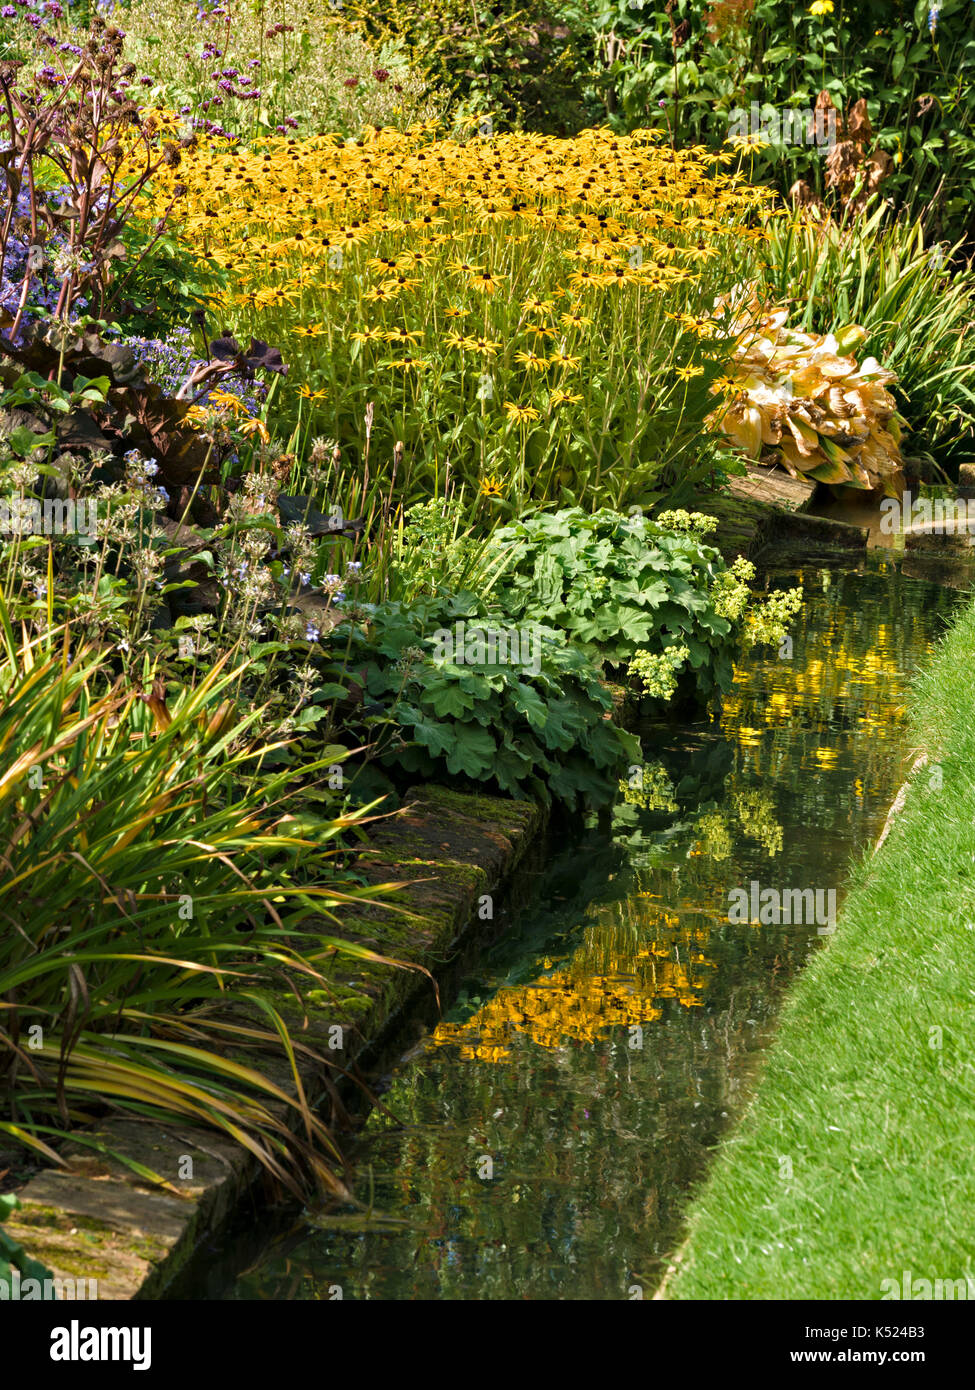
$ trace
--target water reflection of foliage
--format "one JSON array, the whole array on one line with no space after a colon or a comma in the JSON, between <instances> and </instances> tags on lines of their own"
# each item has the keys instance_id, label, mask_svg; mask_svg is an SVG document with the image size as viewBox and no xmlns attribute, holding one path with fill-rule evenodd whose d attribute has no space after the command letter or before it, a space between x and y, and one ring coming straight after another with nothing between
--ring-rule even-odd
<instances>
[{"instance_id":1,"label":"water reflection of foliage","mask_svg":"<svg viewBox=\"0 0 975 1390\"><path fill-rule=\"evenodd\" d=\"M352 1237L318 1233L302 1247L300 1264L315 1291L343 1283L354 1298L624 1298L634 1281L649 1287L679 1237L688 1190L699 1178L740 1099L784 989L810 948L807 928L758 928L727 923L728 883L773 874L793 885L837 882L853 848L874 838L898 779L899 744L892 723L914 660L925 653L950 602L893 575L831 576L828 591L812 570L803 575L808 605L791 662L755 650L755 678L736 684L718 724L685 727L671 752L659 731L643 739L649 760L659 758L679 809L619 803L611 847L598 836L563 851L573 870L560 878L470 983L477 997L470 1018L438 1031L437 1042L400 1070L369 1123L365 1152L376 1176L376 1206L414 1219L416 1231ZM631 1046L633 1020L649 1025L642 1048ZM731 840L731 856L717 857L719 822ZM494 1178L481 1180L481 1156L494 1158ZM773 576L772 589L801 582L795 574ZM277 1296L288 1297L290 1275L280 1275ZM836 749L835 762L814 756Z\"/></svg>"},{"instance_id":2,"label":"water reflection of foliage","mask_svg":"<svg viewBox=\"0 0 975 1390\"><path fill-rule=\"evenodd\" d=\"M531 981L507 984L462 1022L443 1022L431 1037L432 1045L456 1044L462 1060L509 1062L517 1034L548 1050L585 1042L662 1018L664 1001L672 999L685 1008L700 1007L710 976L704 950L712 924L726 920L729 867L759 872L759 864L782 854L786 837L776 798L784 794L804 802L841 801L865 816L864 782L879 784L885 794L901 743L900 715L914 654L927 643L916 629L931 618L905 599L902 577L880 565L883 577L872 603L874 576L805 570L788 579L803 586L818 614L796 636L791 660L772 654L740 668L720 715L720 737L646 763L637 779L623 782L613 828L630 852L632 894L615 902L593 905L580 945ZM791 825L804 824L793 811Z\"/></svg>"},{"instance_id":3,"label":"water reflection of foliage","mask_svg":"<svg viewBox=\"0 0 975 1390\"><path fill-rule=\"evenodd\" d=\"M702 812L697 821L696 831L699 838L689 853L693 855L702 855L716 861L729 859L743 836L755 841L770 858L781 852L784 840L784 829L777 816L775 796L771 789L754 787L746 788L730 785L726 805Z\"/></svg>"},{"instance_id":4,"label":"water reflection of foliage","mask_svg":"<svg viewBox=\"0 0 975 1390\"><path fill-rule=\"evenodd\" d=\"M592 1044L610 1029L638 1027L662 1017L662 1002L672 998L687 1008L701 1005L708 963L701 949L709 934L707 927L686 925L680 913L668 910L646 895L611 904L585 932L581 946L561 964L545 961L546 973L528 985L504 986L463 1023L442 1022L431 1037L432 1045L457 1044L463 1060L506 1061L512 1056L510 1044L514 1033L524 1034L539 1046L554 1050L570 1042Z\"/></svg>"}]
</instances>

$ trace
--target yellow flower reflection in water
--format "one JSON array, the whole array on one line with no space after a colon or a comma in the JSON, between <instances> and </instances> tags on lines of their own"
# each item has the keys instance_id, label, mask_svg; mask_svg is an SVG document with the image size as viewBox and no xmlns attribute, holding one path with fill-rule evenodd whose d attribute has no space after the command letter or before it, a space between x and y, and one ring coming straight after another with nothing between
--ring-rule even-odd
<instances>
[{"instance_id":1,"label":"yellow flower reflection in water","mask_svg":"<svg viewBox=\"0 0 975 1390\"><path fill-rule=\"evenodd\" d=\"M681 913L670 911L643 895L627 901L599 907L599 919L588 928L580 948L554 971L525 985L505 986L463 1023L442 1022L431 1036L432 1046L458 1045L461 1059L501 1063L511 1057L511 1043L517 1034L525 1035L537 1045L552 1050L569 1043L594 1043L609 1030L647 1024L661 1018L663 1000L673 999L686 1008L701 1006L708 977L703 972L710 965L700 947L709 937L707 927L682 925Z\"/></svg>"},{"instance_id":2,"label":"yellow flower reflection in water","mask_svg":"<svg viewBox=\"0 0 975 1390\"><path fill-rule=\"evenodd\" d=\"M783 852L784 830L777 814L777 795L807 778L850 775L847 792L851 805L861 807L871 783L889 776L889 760L901 757L906 637L893 624L834 599L822 624L797 634L792 659L770 654L736 670L734 687L722 702L721 732L737 749L735 764L725 779L722 801L698 811L674 863L652 870L636 869L638 891L624 900L592 906L581 946L562 961L543 960L542 973L530 983L504 986L463 1023L441 1023L431 1038L433 1046L456 1045L464 1061L508 1062L520 1037L549 1049L594 1042L610 1033L661 1020L668 998L688 1009L702 1005L714 966L705 953L713 924L726 923L729 863L743 839L771 860ZM647 761L636 784L623 779L620 802L656 812L676 812L675 789L662 763ZM809 594L828 585L812 570L797 577Z\"/></svg>"}]
</instances>

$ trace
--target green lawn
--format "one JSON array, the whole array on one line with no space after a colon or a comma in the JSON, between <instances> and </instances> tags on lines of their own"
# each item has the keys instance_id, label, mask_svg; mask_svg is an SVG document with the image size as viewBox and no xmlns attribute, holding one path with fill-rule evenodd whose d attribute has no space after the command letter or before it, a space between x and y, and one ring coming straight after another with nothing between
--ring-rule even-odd
<instances>
[{"instance_id":1,"label":"green lawn","mask_svg":"<svg viewBox=\"0 0 975 1390\"><path fill-rule=\"evenodd\" d=\"M882 1298L888 1279L961 1279L971 1274L969 1297L975 1297L975 614L974 608L957 620L917 687L913 710L916 745L929 752L930 764L915 772L905 807L881 851L858 869L833 941L811 963L786 1004L753 1104L736 1134L721 1148L710 1179L692 1206L689 1243L666 1296L685 1299Z\"/></svg>"}]
</instances>

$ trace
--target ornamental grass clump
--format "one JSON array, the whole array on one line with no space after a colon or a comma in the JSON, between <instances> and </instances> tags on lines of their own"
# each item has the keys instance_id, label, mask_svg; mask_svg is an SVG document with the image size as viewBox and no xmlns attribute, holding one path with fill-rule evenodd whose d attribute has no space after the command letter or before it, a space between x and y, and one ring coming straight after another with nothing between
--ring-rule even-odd
<instances>
[{"instance_id":1,"label":"ornamental grass clump","mask_svg":"<svg viewBox=\"0 0 975 1390\"><path fill-rule=\"evenodd\" d=\"M339 981L335 962L350 963L349 976L371 965L401 965L342 934L342 916L385 891L361 885L343 867L343 835L356 821L333 794L333 810L300 811L288 794L285 774L266 769L274 748L257 735L262 711L238 708L228 696L239 674L218 664L194 689L175 696L149 675L141 692L112 681L97 652L80 646L72 651L67 630L38 641L18 640L0 605L0 833L5 848L0 876L0 1134L59 1165L58 1142L98 1116L111 1112L215 1128L253 1154L272 1177L296 1191L309 1182L343 1194L339 1154L327 1124L310 1107L298 1067L313 1064L326 1079L333 1060L302 1038L293 1017L310 991L330 1001L335 1022L349 1023L366 1001L357 986ZM342 749L323 749L326 766L341 758ZM291 1085L279 1081L282 1060ZM322 762L305 771L322 775Z\"/></svg>"}]
</instances>

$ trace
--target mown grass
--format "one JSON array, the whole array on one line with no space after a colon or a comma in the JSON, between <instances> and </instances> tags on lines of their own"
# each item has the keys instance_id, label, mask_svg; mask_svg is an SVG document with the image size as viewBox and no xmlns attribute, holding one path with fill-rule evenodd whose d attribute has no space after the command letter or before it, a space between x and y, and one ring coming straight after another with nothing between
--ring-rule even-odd
<instances>
[{"instance_id":1,"label":"mown grass","mask_svg":"<svg viewBox=\"0 0 975 1390\"><path fill-rule=\"evenodd\" d=\"M963 1278L971 1274L975 1176L970 1154L975 1122L975 1017L972 963L975 938L975 729L970 673L975 656L975 609L969 609L950 632L914 692L913 727L917 745L929 753L929 762L913 774L905 808L882 849L859 867L832 943L814 958L788 1001L752 1106L734 1137L724 1145L709 1180L691 1210L689 1241L666 1296L684 1299L877 1299L892 1295L883 1280Z\"/></svg>"}]
</instances>

